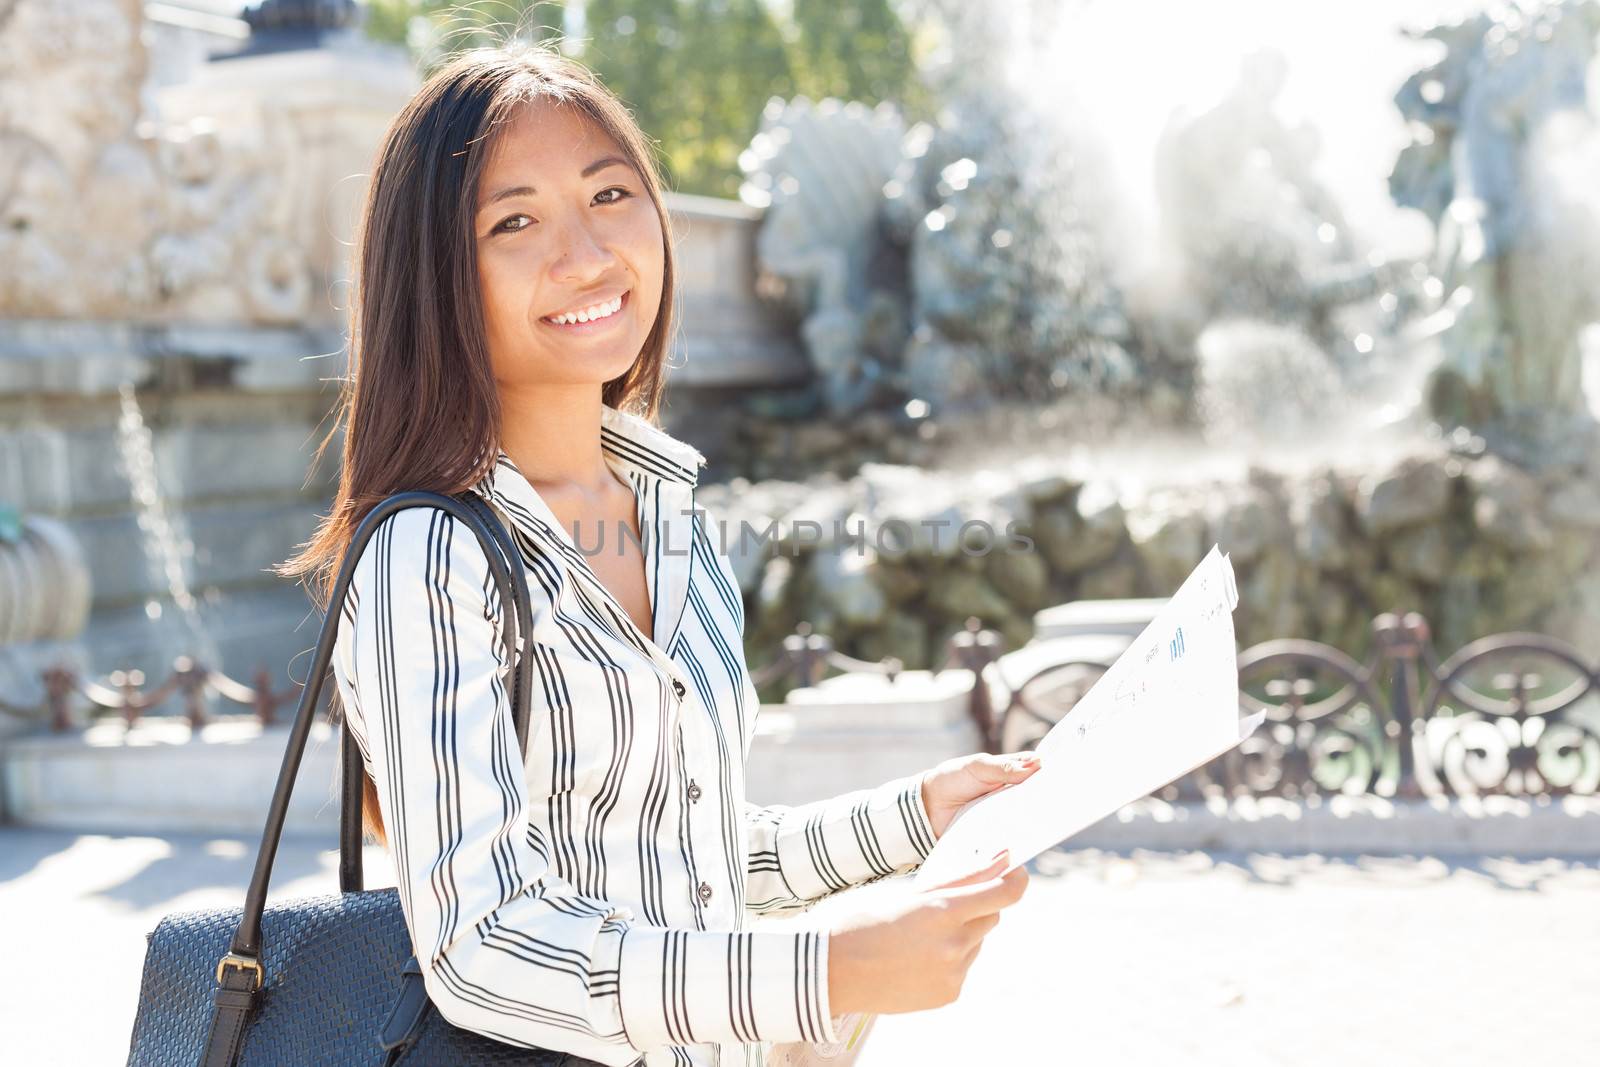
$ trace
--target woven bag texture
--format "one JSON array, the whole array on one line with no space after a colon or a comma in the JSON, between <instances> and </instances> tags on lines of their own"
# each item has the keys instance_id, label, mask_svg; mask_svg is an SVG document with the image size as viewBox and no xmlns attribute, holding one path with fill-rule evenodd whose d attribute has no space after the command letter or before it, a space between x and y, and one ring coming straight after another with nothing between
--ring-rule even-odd
<instances>
[{"instance_id":1,"label":"woven bag texture","mask_svg":"<svg viewBox=\"0 0 1600 1067\"><path fill-rule=\"evenodd\" d=\"M262 917L264 982L260 1002L246 1031L238 1062L244 1067L382 1067L386 1060L377 1035L401 993L401 970L411 951L397 889L387 888L305 897L266 906ZM135 1023L131 1037L129 1067L187 1067L198 1064L211 1023L217 961L227 952L242 915L242 907L178 912L164 917L149 937ZM398 1062L403 1067L601 1067L593 1061L557 1051L510 1045L452 1025L429 1009L420 1037Z\"/></svg>"}]
</instances>

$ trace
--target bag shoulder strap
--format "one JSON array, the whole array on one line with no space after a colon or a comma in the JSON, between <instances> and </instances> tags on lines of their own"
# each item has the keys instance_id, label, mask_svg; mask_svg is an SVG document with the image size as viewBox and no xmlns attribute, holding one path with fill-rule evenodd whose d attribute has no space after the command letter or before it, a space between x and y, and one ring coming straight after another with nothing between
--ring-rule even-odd
<instances>
[{"instance_id":1,"label":"bag shoulder strap","mask_svg":"<svg viewBox=\"0 0 1600 1067\"><path fill-rule=\"evenodd\" d=\"M218 962L214 1011L201 1064L205 1067L230 1067L236 1060L244 1029L259 997L264 976L261 964L261 922L271 870L281 838L289 802L322 689L329 671L343 605L356 564L376 529L391 515L412 507L438 507L466 524L479 541L501 595L501 605L512 604L517 626L503 626L507 668L512 674L513 717L519 745L526 752L532 665L531 600L519 554L500 520L469 489L453 496L424 491L398 492L376 505L359 525L344 556L321 627L310 672L293 721L239 923L227 953ZM341 822L341 889L360 888L359 761L353 775L348 757L352 744L345 730ZM352 792L356 801L354 839L348 831Z\"/></svg>"},{"instance_id":2,"label":"bag shoulder strap","mask_svg":"<svg viewBox=\"0 0 1600 1067\"><path fill-rule=\"evenodd\" d=\"M339 842L339 883L342 892L360 891L364 884L362 845L362 787L365 771L360 751L348 726L341 724L341 792ZM521 639L531 626L532 615L529 588L519 552L509 533L492 508L474 492L467 490L453 497L477 514L493 538L513 579L513 595L507 598L505 587L501 587L502 612L508 600L514 604L517 623L517 642L507 641L508 653L522 647ZM532 678L524 663L518 662L509 688L519 749L526 755L529 711L526 695ZM341 592L329 605L342 604L344 596Z\"/></svg>"}]
</instances>

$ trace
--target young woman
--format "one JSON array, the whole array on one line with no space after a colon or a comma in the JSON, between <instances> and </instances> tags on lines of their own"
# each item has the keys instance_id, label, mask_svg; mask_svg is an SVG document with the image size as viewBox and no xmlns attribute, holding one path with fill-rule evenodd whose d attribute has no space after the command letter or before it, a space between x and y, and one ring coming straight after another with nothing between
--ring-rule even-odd
<instances>
[{"instance_id":1,"label":"young woman","mask_svg":"<svg viewBox=\"0 0 1600 1067\"><path fill-rule=\"evenodd\" d=\"M1032 773L1032 766L987 754L947 761L930 771L806 806L761 808L745 800L744 768L759 706L742 650L743 607L732 569L694 492L704 456L656 424L674 303L675 266L667 214L647 142L623 106L579 65L543 47L468 52L435 74L393 123L375 161L359 236L349 374L342 397L343 472L332 512L283 573L308 575L324 601L355 526L375 503L398 490L475 491L494 507L518 545L533 597L537 665L526 760L518 760L500 634L509 621L476 538L443 511L411 508L386 520L356 564L333 663L343 715L366 760L365 826L391 853L403 908L430 999L448 1021L508 1043L560 1050L606 1064L762 1064L764 1043L834 1040L836 1015L925 1009L953 1000L984 936L1025 889L1027 871L1005 863L823 928L788 922L747 929L747 913L799 909L832 892L917 867L963 803Z\"/></svg>"}]
</instances>

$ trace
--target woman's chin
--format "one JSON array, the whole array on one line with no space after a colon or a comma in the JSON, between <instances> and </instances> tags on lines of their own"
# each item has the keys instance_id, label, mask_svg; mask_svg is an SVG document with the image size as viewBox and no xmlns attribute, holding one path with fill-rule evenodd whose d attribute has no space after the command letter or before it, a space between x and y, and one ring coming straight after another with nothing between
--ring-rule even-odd
<instances>
[{"instance_id":1,"label":"woman's chin","mask_svg":"<svg viewBox=\"0 0 1600 1067\"><path fill-rule=\"evenodd\" d=\"M603 384L624 376L637 361L637 356L620 356L615 352L564 352L546 352L521 376L525 384L560 384L567 385L590 384Z\"/></svg>"}]
</instances>

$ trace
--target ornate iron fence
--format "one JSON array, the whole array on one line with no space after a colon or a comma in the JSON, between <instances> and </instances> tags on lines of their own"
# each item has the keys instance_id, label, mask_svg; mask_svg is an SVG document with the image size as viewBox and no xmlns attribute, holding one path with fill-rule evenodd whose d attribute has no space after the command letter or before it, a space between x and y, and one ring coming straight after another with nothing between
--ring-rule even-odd
<instances>
[{"instance_id":1,"label":"ornate iron fence","mask_svg":"<svg viewBox=\"0 0 1600 1067\"><path fill-rule=\"evenodd\" d=\"M297 702L304 683L294 682L281 689L273 689L268 668L258 668L253 686L202 665L190 657L176 658L171 674L159 684L148 688L144 672L136 669L112 671L103 681L82 678L70 668L55 665L41 672L46 699L41 706L24 706L0 699L0 713L49 725L56 732L69 731L85 720L117 713L129 727L145 714L162 707L174 694L182 694L185 718L194 727L207 722L207 695L247 707L264 726L275 722L278 708ZM758 689L791 676L797 685L814 686L831 671L880 673L892 682L903 669L903 662L892 657L877 661L862 660L837 651L828 635L814 633L810 624L801 621L793 634L785 638L772 662L751 673Z\"/></svg>"},{"instance_id":2,"label":"ornate iron fence","mask_svg":"<svg viewBox=\"0 0 1600 1067\"><path fill-rule=\"evenodd\" d=\"M1592 795L1600 790L1600 669L1565 641L1533 633L1503 633L1475 641L1441 661L1435 652L1426 619L1411 613L1381 615L1372 622L1373 645L1364 663L1328 645L1302 640L1273 640L1247 649L1238 657L1242 711L1265 711L1264 725L1237 748L1162 790L1159 795L1172 800L1249 795L1295 798L1344 793L1406 798L1497 793L1526 796ZM1008 702L992 715L985 742L1001 751L1032 747L1087 691L1110 661L1084 660L1050 663L1011 689Z\"/></svg>"},{"instance_id":3,"label":"ornate iron fence","mask_svg":"<svg viewBox=\"0 0 1600 1067\"><path fill-rule=\"evenodd\" d=\"M21 706L0 698L0 712L27 720L46 722L53 731L63 732L74 728L82 719L98 717L107 712L118 714L129 727L150 710L160 707L177 692L182 694L185 718L195 728L207 722L206 697L208 691L232 703L247 705L262 725L272 725L278 708L298 699L303 684L293 684L281 690L272 689L270 672L263 666L257 670L253 687L216 670L204 667L190 657L176 657L172 673L156 687L147 690L142 670L113 670L103 682L83 678L70 668L54 665L41 672L46 701L40 706ZM74 707L74 697L87 701L87 707Z\"/></svg>"},{"instance_id":4,"label":"ornate iron fence","mask_svg":"<svg viewBox=\"0 0 1600 1067\"><path fill-rule=\"evenodd\" d=\"M1344 793L1404 797L1494 793L1547 796L1600 793L1600 669L1567 643L1536 633L1504 633L1474 641L1442 661L1434 651L1427 621L1414 613L1380 615L1372 624L1372 647L1362 663L1330 645L1295 639L1268 641L1239 654L1241 710L1266 712L1262 728L1237 748L1158 793L1171 800L1249 795L1293 798ZM1045 663L1014 684L995 686L995 664L1005 652L1000 636L972 618L946 643L939 671L958 667L973 672L968 711L986 751L1030 749L1085 694L1113 660L1100 653ZM264 725L273 723L278 708L299 698L300 684L274 691L266 668L259 669L251 686L180 656L167 680L149 689L140 671L115 671L103 682L82 679L62 666L42 671L46 700L39 708L0 702L0 711L67 730L87 716L116 713L128 724L180 693L189 723L205 722L207 693L249 708ZM905 669L900 659L860 660L837 651L829 638L802 622L769 663L751 673L758 689L791 676L800 685L815 685L830 671L876 672L892 680ZM87 701L87 710L73 707L75 697Z\"/></svg>"}]
</instances>

